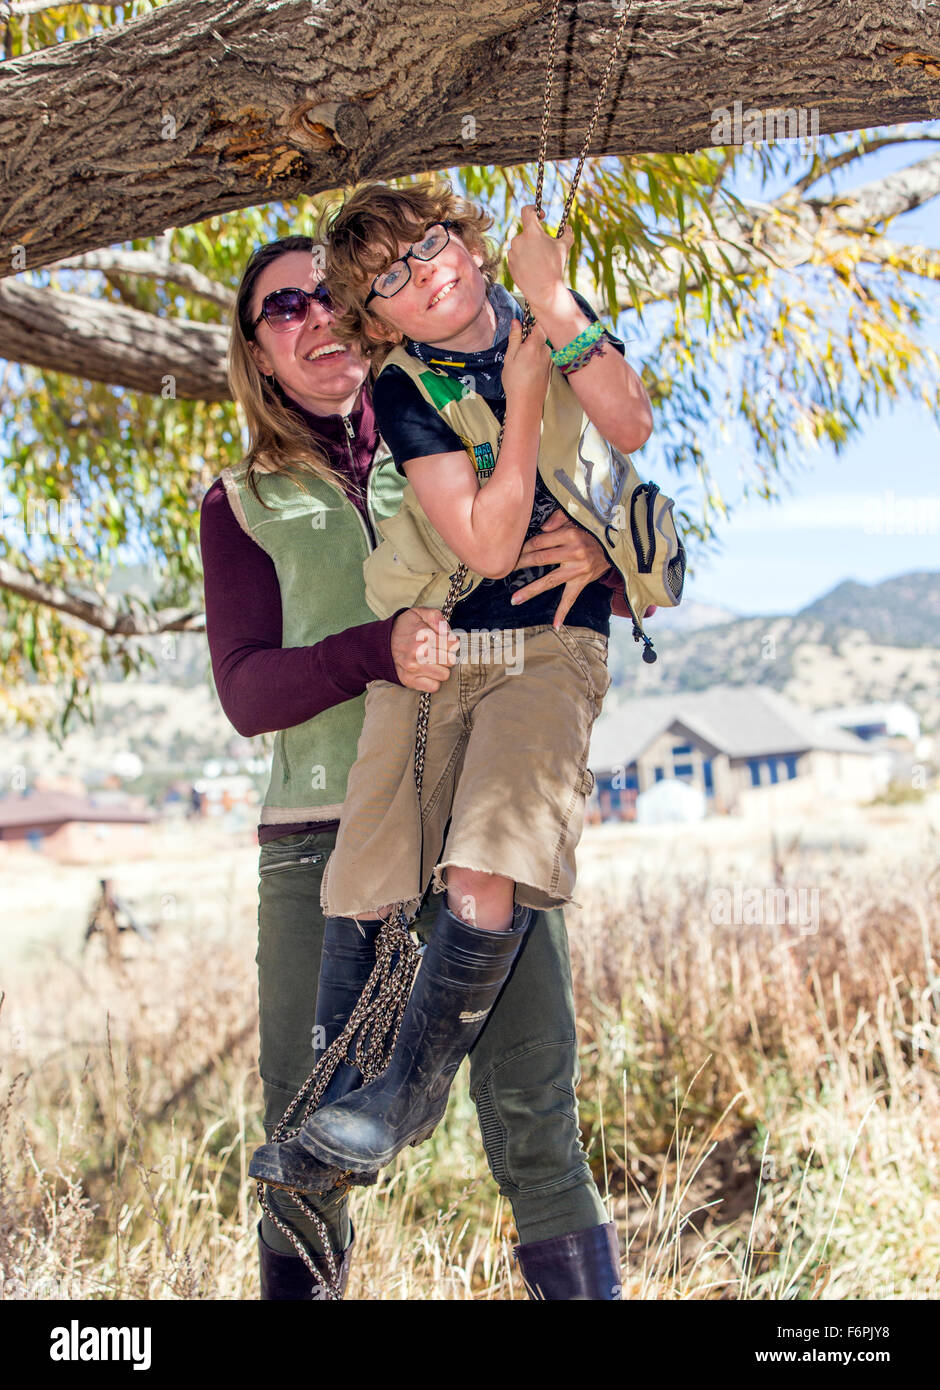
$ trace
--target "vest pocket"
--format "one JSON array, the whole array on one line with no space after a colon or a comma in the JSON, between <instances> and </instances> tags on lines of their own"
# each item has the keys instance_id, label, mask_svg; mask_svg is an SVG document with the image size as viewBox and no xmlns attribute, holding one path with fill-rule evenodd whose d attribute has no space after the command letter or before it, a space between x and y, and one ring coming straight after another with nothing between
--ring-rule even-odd
<instances>
[{"instance_id":1,"label":"vest pocket","mask_svg":"<svg viewBox=\"0 0 940 1390\"><path fill-rule=\"evenodd\" d=\"M259 875L263 877L286 870L292 870L297 868L322 862L326 857L323 852L304 852L298 848L293 852L273 862L259 862Z\"/></svg>"}]
</instances>

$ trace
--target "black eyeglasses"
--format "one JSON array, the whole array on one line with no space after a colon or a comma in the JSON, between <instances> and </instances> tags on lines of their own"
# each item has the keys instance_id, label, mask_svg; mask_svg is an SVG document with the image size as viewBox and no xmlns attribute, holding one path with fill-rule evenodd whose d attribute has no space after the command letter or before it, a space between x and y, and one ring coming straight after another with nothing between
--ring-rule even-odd
<instances>
[{"instance_id":1,"label":"black eyeglasses","mask_svg":"<svg viewBox=\"0 0 940 1390\"><path fill-rule=\"evenodd\" d=\"M407 263L408 259L413 257L423 261L435 258L449 241L449 228L455 224L449 220L429 227L421 241L413 244L402 258L395 260L387 271L375 277L370 292L365 301L365 307L376 296L388 298L399 292L411 278L411 271Z\"/></svg>"},{"instance_id":2,"label":"black eyeglasses","mask_svg":"<svg viewBox=\"0 0 940 1390\"><path fill-rule=\"evenodd\" d=\"M293 287L276 290L265 296L259 316L251 326L253 333L263 318L274 332L283 332L305 323L309 312L310 303L315 301L327 312L335 314L337 311L329 292L322 281L311 291Z\"/></svg>"}]
</instances>

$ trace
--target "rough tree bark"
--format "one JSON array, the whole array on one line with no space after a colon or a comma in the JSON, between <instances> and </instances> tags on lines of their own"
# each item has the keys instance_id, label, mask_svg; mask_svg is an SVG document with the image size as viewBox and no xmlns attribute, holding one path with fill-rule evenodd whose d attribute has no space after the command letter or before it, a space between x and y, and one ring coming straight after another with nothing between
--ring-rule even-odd
<instances>
[{"instance_id":1,"label":"rough tree bark","mask_svg":"<svg viewBox=\"0 0 940 1390\"><path fill-rule=\"evenodd\" d=\"M402 0L179 0L106 34L0 64L0 275L239 208L338 187L363 178L384 178L472 163L509 165L534 159L538 148L549 14L547 0L474 0L473 6ZM714 146L715 111L736 101L757 108L818 108L820 133L926 119L940 114L940 14L935 6L896 0L635 0L592 152L675 151ZM576 154L586 129L618 17L616 0L588 0L562 6L548 159Z\"/></svg>"}]
</instances>

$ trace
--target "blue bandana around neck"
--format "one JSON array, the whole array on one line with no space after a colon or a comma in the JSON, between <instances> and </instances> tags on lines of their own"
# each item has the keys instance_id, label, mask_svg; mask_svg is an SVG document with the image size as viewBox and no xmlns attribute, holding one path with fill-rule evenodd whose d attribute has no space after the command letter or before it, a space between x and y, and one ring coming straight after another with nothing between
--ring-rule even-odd
<instances>
[{"instance_id":1,"label":"blue bandana around neck","mask_svg":"<svg viewBox=\"0 0 940 1390\"><path fill-rule=\"evenodd\" d=\"M497 322L493 342L489 348L474 352L454 351L407 339L403 345L409 353L425 363L443 364L454 369L463 369L475 378L475 388L481 396L502 394L501 372L512 319L523 321L523 309L503 285L495 283L487 287L487 299L495 311Z\"/></svg>"}]
</instances>

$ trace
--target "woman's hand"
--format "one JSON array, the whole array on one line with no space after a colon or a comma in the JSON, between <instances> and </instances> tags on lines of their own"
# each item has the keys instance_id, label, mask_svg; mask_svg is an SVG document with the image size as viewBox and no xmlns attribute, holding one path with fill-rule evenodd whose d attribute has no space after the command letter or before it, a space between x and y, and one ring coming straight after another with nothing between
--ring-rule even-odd
<instances>
[{"instance_id":1,"label":"woman's hand","mask_svg":"<svg viewBox=\"0 0 940 1390\"><path fill-rule=\"evenodd\" d=\"M596 538L572 521L563 510L557 509L547 520L541 530L524 543L514 569L551 564L558 565L557 569L520 589L512 596L514 606L559 585L565 586L553 619L553 627L560 627L578 596L587 584L599 578L609 570L611 562Z\"/></svg>"},{"instance_id":2,"label":"woman's hand","mask_svg":"<svg viewBox=\"0 0 940 1390\"><path fill-rule=\"evenodd\" d=\"M391 637L391 652L398 677L403 685L413 690L435 692L449 676L451 667L456 664L459 641L439 609L421 607L408 609L393 622Z\"/></svg>"}]
</instances>

